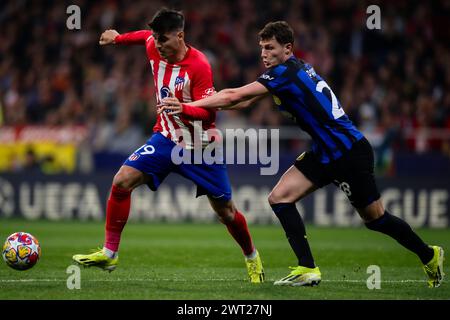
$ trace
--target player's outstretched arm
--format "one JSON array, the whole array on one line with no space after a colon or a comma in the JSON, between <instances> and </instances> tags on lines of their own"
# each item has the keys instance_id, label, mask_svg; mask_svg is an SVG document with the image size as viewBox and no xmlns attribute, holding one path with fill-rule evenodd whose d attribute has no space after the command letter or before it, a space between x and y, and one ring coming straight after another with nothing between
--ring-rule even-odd
<instances>
[{"instance_id":1,"label":"player's outstretched arm","mask_svg":"<svg viewBox=\"0 0 450 320\"><path fill-rule=\"evenodd\" d=\"M162 103L157 106L157 113L159 114L165 110L169 111L169 114L173 115L174 114L180 114L182 113L186 115L191 115L193 111L196 114L198 110L203 110L208 113L208 109L213 109L211 108L204 108L192 106L192 102L188 105L181 103L176 97L171 97L166 100ZM237 110L246 108L250 106L265 97L267 95L261 95L248 100L237 103L226 108L228 110ZM216 109L221 110L221 107Z\"/></svg>"},{"instance_id":2,"label":"player's outstretched arm","mask_svg":"<svg viewBox=\"0 0 450 320\"><path fill-rule=\"evenodd\" d=\"M112 29L107 29L109 30L105 30L101 35L99 40L99 44L102 45L115 44L115 38L120 35L117 31Z\"/></svg>"},{"instance_id":3,"label":"player's outstretched arm","mask_svg":"<svg viewBox=\"0 0 450 320\"><path fill-rule=\"evenodd\" d=\"M224 89L213 95L197 101L188 103L189 105L180 103L177 98L166 98L162 100L162 104L159 106L158 113L167 110L178 113L184 113L189 107L201 107L206 109L211 108L232 109L237 107L244 108L268 94L268 90L261 84L257 81L239 88L229 89Z\"/></svg>"},{"instance_id":4,"label":"player's outstretched arm","mask_svg":"<svg viewBox=\"0 0 450 320\"><path fill-rule=\"evenodd\" d=\"M115 30L109 29L104 31L100 37L99 44L102 45L114 44L133 45L142 45L151 39L153 33L149 30L143 30L135 31L127 33L120 34Z\"/></svg>"},{"instance_id":5,"label":"player's outstretched arm","mask_svg":"<svg viewBox=\"0 0 450 320\"><path fill-rule=\"evenodd\" d=\"M245 101L240 102L234 105L228 107L227 110L237 110L244 109L249 107L266 96L267 95L260 95L262 96L258 96ZM221 110L221 108L217 109L220 110Z\"/></svg>"}]
</instances>

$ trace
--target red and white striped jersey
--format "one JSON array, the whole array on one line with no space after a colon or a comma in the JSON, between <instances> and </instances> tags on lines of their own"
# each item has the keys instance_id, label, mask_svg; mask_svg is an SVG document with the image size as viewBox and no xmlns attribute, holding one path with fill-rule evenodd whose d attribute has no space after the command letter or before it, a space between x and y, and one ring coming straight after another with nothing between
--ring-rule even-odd
<instances>
[{"instance_id":1,"label":"red and white striped jersey","mask_svg":"<svg viewBox=\"0 0 450 320\"><path fill-rule=\"evenodd\" d=\"M187 103L198 100L213 94L215 90L213 86L213 81L211 67L205 55L195 48L188 46L188 50L183 60L173 64L169 63L161 57L156 47L154 39L150 30L142 30L119 35L115 39L115 43L120 44L140 44L145 45L147 55L152 69L156 94L157 103L171 94L176 97L179 101ZM154 132L159 132L176 143L182 143L185 148L192 149L194 145L194 134L197 142L201 141L203 148L210 142L205 130L215 128L215 110L210 109L211 115L208 121L198 121L186 119L184 115L169 115L166 113L159 114L155 125L153 129Z\"/></svg>"}]
</instances>

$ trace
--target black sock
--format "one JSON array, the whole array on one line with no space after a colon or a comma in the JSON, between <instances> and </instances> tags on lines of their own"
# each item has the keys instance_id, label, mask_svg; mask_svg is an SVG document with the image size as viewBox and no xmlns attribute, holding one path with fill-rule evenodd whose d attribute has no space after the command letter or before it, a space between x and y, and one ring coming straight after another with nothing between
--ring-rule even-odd
<instances>
[{"instance_id":1,"label":"black sock","mask_svg":"<svg viewBox=\"0 0 450 320\"><path fill-rule=\"evenodd\" d=\"M271 205L274 212L278 218L286 234L286 236L294 252L298 259L298 265L310 268L315 268L314 260L307 240L305 228L303 221L294 203L280 203Z\"/></svg>"},{"instance_id":2,"label":"black sock","mask_svg":"<svg viewBox=\"0 0 450 320\"><path fill-rule=\"evenodd\" d=\"M423 242L423 241L411 228L405 221L385 211L383 216L365 224L367 228L376 231L381 232L390 236L399 242L403 246L418 255L423 264L428 263L433 257L434 253L433 249Z\"/></svg>"}]
</instances>

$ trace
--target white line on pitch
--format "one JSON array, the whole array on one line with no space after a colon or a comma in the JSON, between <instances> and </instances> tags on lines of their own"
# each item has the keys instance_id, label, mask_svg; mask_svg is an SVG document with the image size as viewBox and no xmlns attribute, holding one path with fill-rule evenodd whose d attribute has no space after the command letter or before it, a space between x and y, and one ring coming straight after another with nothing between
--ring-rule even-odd
<instances>
[{"instance_id":1,"label":"white line on pitch","mask_svg":"<svg viewBox=\"0 0 450 320\"><path fill-rule=\"evenodd\" d=\"M135 282L156 282L160 281L179 282L199 282L212 281L216 282L235 281L243 281L243 279L198 279L194 280L190 279L166 279L161 279L84 279L81 281L92 282L128 282L126 281ZM30 282L65 282L67 279L0 279L0 283ZM422 283L427 281L423 280L406 279L404 280L387 280L379 281L382 283ZM366 283L366 280L339 279L331 279L327 280L322 280L322 282L328 282L343 283L347 282L352 283ZM266 279L267 283L268 282L276 281L276 279Z\"/></svg>"}]
</instances>

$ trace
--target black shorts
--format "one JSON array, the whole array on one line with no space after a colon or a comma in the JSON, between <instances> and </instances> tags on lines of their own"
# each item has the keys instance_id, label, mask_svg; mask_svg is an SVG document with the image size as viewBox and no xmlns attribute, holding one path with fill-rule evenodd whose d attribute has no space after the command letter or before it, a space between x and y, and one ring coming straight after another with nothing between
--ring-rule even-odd
<instances>
[{"instance_id":1,"label":"black shorts","mask_svg":"<svg viewBox=\"0 0 450 320\"><path fill-rule=\"evenodd\" d=\"M327 164L321 163L313 153L309 152L305 152L296 159L295 163L295 167L303 173L315 186L320 187L333 183L341 189L348 197L352 205L356 208L363 208L380 198L380 194L376 185L374 174L374 156L372 148L366 138L363 138L355 143L350 151L339 159Z\"/></svg>"}]
</instances>

